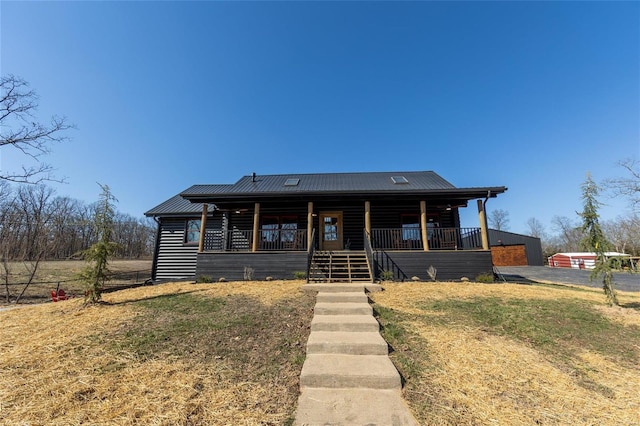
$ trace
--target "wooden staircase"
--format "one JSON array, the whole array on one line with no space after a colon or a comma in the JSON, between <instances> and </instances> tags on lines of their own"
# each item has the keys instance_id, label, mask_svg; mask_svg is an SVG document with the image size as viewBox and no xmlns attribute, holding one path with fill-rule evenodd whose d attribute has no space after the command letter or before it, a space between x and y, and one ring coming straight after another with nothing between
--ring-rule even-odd
<instances>
[{"instance_id":1,"label":"wooden staircase","mask_svg":"<svg viewBox=\"0 0 640 426\"><path fill-rule=\"evenodd\" d=\"M362 282L372 282L372 274L364 251L317 251L314 252L309 271L309 282L341 283Z\"/></svg>"}]
</instances>

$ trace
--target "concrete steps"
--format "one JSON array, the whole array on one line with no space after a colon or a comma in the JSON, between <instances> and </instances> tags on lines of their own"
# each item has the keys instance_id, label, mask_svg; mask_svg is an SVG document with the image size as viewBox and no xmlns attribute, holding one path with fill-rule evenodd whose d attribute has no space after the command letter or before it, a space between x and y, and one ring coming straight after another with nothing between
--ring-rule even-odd
<instances>
[{"instance_id":1,"label":"concrete steps","mask_svg":"<svg viewBox=\"0 0 640 426\"><path fill-rule=\"evenodd\" d=\"M303 425L417 425L400 394L397 390L365 389L343 389L307 388L299 398L297 410L296 424ZM298 419L304 419L304 423L298 422Z\"/></svg>"},{"instance_id":2,"label":"concrete steps","mask_svg":"<svg viewBox=\"0 0 640 426\"><path fill-rule=\"evenodd\" d=\"M318 293L317 297L316 302L321 303L335 303L333 302L342 303L368 303L368 298L364 292L357 291L343 292L328 292L324 292Z\"/></svg>"},{"instance_id":3,"label":"concrete steps","mask_svg":"<svg viewBox=\"0 0 640 426\"><path fill-rule=\"evenodd\" d=\"M370 292L381 291L382 289L381 285L372 282L362 283L316 283L310 282L303 285L303 290L317 292L318 294L340 292L362 292L363 287Z\"/></svg>"},{"instance_id":4,"label":"concrete steps","mask_svg":"<svg viewBox=\"0 0 640 426\"><path fill-rule=\"evenodd\" d=\"M364 302L352 303L353 302L339 303L334 302L332 303L316 303L314 311L315 314L326 315L372 315L373 311L372 307L368 303Z\"/></svg>"},{"instance_id":5,"label":"concrete steps","mask_svg":"<svg viewBox=\"0 0 640 426\"><path fill-rule=\"evenodd\" d=\"M379 326L372 314L373 310L365 293L365 284L306 284L307 289L318 291L310 335L306 346L307 354L300 376L301 390L294 425L418 425L401 397L401 377L388 356L388 346L379 333Z\"/></svg>"},{"instance_id":6,"label":"concrete steps","mask_svg":"<svg viewBox=\"0 0 640 426\"><path fill-rule=\"evenodd\" d=\"M338 354L361 355L388 355L388 345L377 331L373 332L332 331L315 331L310 335L307 345L307 355L318 354Z\"/></svg>"},{"instance_id":7,"label":"concrete steps","mask_svg":"<svg viewBox=\"0 0 640 426\"><path fill-rule=\"evenodd\" d=\"M378 332L380 326L373 316L369 315L325 315L315 314L311 323L311 329L312 333L315 331L339 331L362 332Z\"/></svg>"},{"instance_id":8,"label":"concrete steps","mask_svg":"<svg viewBox=\"0 0 640 426\"><path fill-rule=\"evenodd\" d=\"M361 355L357 356L336 354L313 354L307 356L301 374L301 387L328 388L359 388L382 389L401 389L401 382L399 374L387 356L367 355Z\"/></svg>"}]
</instances>

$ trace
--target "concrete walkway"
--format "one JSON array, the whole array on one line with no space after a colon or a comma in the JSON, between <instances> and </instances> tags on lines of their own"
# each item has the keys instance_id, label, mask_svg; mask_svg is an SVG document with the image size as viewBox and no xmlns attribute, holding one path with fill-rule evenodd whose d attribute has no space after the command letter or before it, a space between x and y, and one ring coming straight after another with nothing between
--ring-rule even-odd
<instances>
[{"instance_id":1,"label":"concrete walkway","mask_svg":"<svg viewBox=\"0 0 640 426\"><path fill-rule=\"evenodd\" d=\"M379 326L373 315L363 284L334 284L307 284L304 289L318 291L310 335L307 344L307 354L300 377L301 394L299 398L294 425L418 425L401 396L401 378L388 356L388 346L379 333Z\"/></svg>"}]
</instances>

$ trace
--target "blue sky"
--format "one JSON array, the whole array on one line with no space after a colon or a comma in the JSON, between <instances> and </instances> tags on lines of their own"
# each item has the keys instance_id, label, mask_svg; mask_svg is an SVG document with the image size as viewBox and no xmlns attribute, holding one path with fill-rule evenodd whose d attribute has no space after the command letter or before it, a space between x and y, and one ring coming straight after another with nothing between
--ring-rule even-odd
<instances>
[{"instance_id":1,"label":"blue sky","mask_svg":"<svg viewBox=\"0 0 640 426\"><path fill-rule=\"evenodd\" d=\"M66 115L77 127L70 142L56 146L47 159L69 183L55 186L58 193L90 202L98 198L98 182L109 185L119 200L119 209L136 216L195 183L232 183L245 174L433 170L457 186L508 186L507 193L488 203L488 208L509 211L512 232L525 232L527 219L534 216L549 228L553 215L574 217L581 208L580 186L589 170L596 180L623 174L616 162L627 157L640 158L640 2L14 2L0 2L0 71L24 77L41 97L39 114L43 120L54 114ZM627 211L624 201L603 198L602 217L610 219ZM25 161L5 148L0 167L10 169ZM463 226L477 226L476 212L463 213Z\"/></svg>"}]
</instances>

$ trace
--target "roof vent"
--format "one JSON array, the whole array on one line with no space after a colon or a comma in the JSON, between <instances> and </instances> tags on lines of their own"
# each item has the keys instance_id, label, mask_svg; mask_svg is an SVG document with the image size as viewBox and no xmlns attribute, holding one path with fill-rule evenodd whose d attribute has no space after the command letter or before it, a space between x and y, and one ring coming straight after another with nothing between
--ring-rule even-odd
<instances>
[{"instance_id":1,"label":"roof vent","mask_svg":"<svg viewBox=\"0 0 640 426\"><path fill-rule=\"evenodd\" d=\"M297 186L299 183L300 179L298 178L290 178L285 181L284 186Z\"/></svg>"},{"instance_id":2,"label":"roof vent","mask_svg":"<svg viewBox=\"0 0 640 426\"><path fill-rule=\"evenodd\" d=\"M252 182L256 182L256 178L257 176L255 172L253 172L252 175Z\"/></svg>"},{"instance_id":3,"label":"roof vent","mask_svg":"<svg viewBox=\"0 0 640 426\"><path fill-rule=\"evenodd\" d=\"M391 179L394 184L407 184L409 183L407 179L403 176L392 176Z\"/></svg>"}]
</instances>

